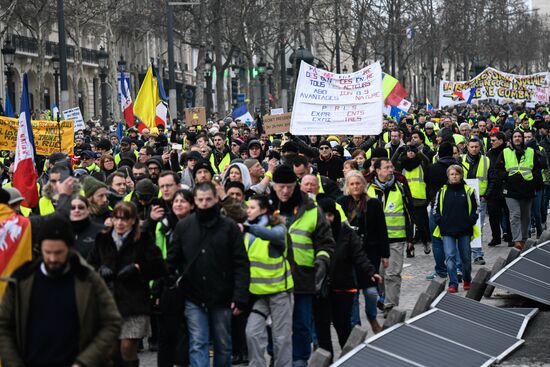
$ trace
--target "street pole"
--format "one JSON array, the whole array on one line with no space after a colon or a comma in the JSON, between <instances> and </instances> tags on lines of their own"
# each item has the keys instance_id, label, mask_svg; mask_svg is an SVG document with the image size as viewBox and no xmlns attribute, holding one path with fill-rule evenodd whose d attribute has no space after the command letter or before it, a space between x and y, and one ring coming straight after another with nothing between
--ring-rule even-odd
<instances>
[{"instance_id":1,"label":"street pole","mask_svg":"<svg viewBox=\"0 0 550 367\"><path fill-rule=\"evenodd\" d=\"M59 49L60 69L61 98L59 109L61 111L70 108L69 103L68 81L67 76L67 57L66 38L65 34L64 13L64 0L57 0L58 33L58 45Z\"/></svg>"},{"instance_id":2,"label":"street pole","mask_svg":"<svg viewBox=\"0 0 550 367\"><path fill-rule=\"evenodd\" d=\"M266 104L265 102L266 98L265 81L265 77L264 73L260 73L259 77L261 97L260 96L261 101L260 108L261 115L264 116L266 112Z\"/></svg>"},{"instance_id":3,"label":"street pole","mask_svg":"<svg viewBox=\"0 0 550 367\"><path fill-rule=\"evenodd\" d=\"M107 77L105 70L101 70L99 75L101 80L101 100L102 120L102 124L103 126L107 126L107 92L106 75Z\"/></svg>"},{"instance_id":4,"label":"street pole","mask_svg":"<svg viewBox=\"0 0 550 367\"><path fill-rule=\"evenodd\" d=\"M173 10L171 4L167 2L167 30L168 56L169 78L169 105L170 117L173 122L177 118L177 97L175 77L174 47L173 36Z\"/></svg>"},{"instance_id":5,"label":"street pole","mask_svg":"<svg viewBox=\"0 0 550 367\"><path fill-rule=\"evenodd\" d=\"M340 40L339 19L339 8L338 1L336 1L335 4L335 26L336 24L335 33L335 43L336 43L335 47L336 69L336 73L339 74L341 73L341 68L340 64L341 60L340 53Z\"/></svg>"},{"instance_id":6,"label":"street pole","mask_svg":"<svg viewBox=\"0 0 550 367\"><path fill-rule=\"evenodd\" d=\"M285 1L280 1L280 22L279 24L280 32L279 36L280 58L281 90L280 105L283 108L284 112L288 112L288 90L286 64L285 40L284 25L283 16L286 3Z\"/></svg>"}]
</instances>

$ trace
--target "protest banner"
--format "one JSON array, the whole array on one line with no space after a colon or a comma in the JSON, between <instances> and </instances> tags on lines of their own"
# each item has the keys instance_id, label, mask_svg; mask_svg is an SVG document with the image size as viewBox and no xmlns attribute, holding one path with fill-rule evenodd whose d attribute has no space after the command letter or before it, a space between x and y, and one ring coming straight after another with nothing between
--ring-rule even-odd
<instances>
[{"instance_id":1,"label":"protest banner","mask_svg":"<svg viewBox=\"0 0 550 367\"><path fill-rule=\"evenodd\" d=\"M79 107L75 107L70 109L63 111L63 118L66 120L73 120L74 122L74 130L77 131L86 129L84 120L81 111Z\"/></svg>"},{"instance_id":2,"label":"protest banner","mask_svg":"<svg viewBox=\"0 0 550 367\"><path fill-rule=\"evenodd\" d=\"M309 135L316 134L320 135L335 134L358 135L378 135L382 129L383 104L382 83L382 71L379 62L370 65L356 72L348 74L337 74L317 68L302 61L300 66L290 127L290 133L298 135Z\"/></svg>"},{"instance_id":3,"label":"protest banner","mask_svg":"<svg viewBox=\"0 0 550 367\"><path fill-rule=\"evenodd\" d=\"M527 75L517 75L502 72L493 68L488 67L481 73L469 81L448 81L444 80L440 82L439 99L439 106L441 107L457 105L463 103L471 104L472 102L490 99L493 99L501 103L509 101L519 103L525 102L540 103L547 103L549 99L549 94L550 80L548 72L544 72Z\"/></svg>"},{"instance_id":4,"label":"protest banner","mask_svg":"<svg viewBox=\"0 0 550 367\"><path fill-rule=\"evenodd\" d=\"M185 117L185 121L187 126L205 125L206 123L206 112L205 107L191 107L193 108L188 108L184 109Z\"/></svg>"},{"instance_id":5,"label":"protest banner","mask_svg":"<svg viewBox=\"0 0 550 367\"><path fill-rule=\"evenodd\" d=\"M263 125L265 133L269 135L280 133L288 132L290 127L291 119L291 113L286 113L282 114L274 114L267 116L263 117Z\"/></svg>"},{"instance_id":6,"label":"protest banner","mask_svg":"<svg viewBox=\"0 0 550 367\"><path fill-rule=\"evenodd\" d=\"M279 115L284 113L284 108L272 108L271 111L271 115Z\"/></svg>"},{"instance_id":7,"label":"protest banner","mask_svg":"<svg viewBox=\"0 0 550 367\"><path fill-rule=\"evenodd\" d=\"M74 148L74 121L70 120L64 120L59 122L46 120L32 120L31 122L33 129L34 140L35 144L36 154L41 155L48 156L53 153L61 151L69 154L73 154ZM0 144L2 150L15 151L16 145L16 140L18 128L18 119L0 116ZM59 143L60 131L61 130L61 147Z\"/></svg>"}]
</instances>

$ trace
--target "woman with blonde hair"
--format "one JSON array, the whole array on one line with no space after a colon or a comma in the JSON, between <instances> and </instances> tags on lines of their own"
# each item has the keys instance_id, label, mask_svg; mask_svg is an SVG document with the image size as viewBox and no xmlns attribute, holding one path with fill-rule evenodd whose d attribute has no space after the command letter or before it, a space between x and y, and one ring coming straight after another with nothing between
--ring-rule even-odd
<instances>
[{"instance_id":1,"label":"woman with blonde hair","mask_svg":"<svg viewBox=\"0 0 550 367\"><path fill-rule=\"evenodd\" d=\"M384 267L389 266L389 245L384 213L381 202L375 198L370 198L367 194L367 183L361 172L357 170L352 170L345 176L344 196L340 197L337 201L342 207L348 219L348 222L360 237L365 251L370 262L378 269L381 261ZM366 305L365 308L367 318L374 332L379 332L381 328L376 319L377 314L377 310L376 306L378 298L377 283L372 280L369 276L358 269L357 272L358 288L363 290Z\"/></svg>"}]
</instances>

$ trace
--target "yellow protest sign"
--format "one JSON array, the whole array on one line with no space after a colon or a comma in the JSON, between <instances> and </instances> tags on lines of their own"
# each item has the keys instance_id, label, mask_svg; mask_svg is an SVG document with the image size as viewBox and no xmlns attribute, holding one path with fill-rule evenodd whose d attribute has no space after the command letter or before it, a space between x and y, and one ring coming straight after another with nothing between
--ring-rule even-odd
<instances>
[{"instance_id":1,"label":"yellow protest sign","mask_svg":"<svg viewBox=\"0 0 550 367\"><path fill-rule=\"evenodd\" d=\"M74 146L74 120L64 120L59 123L57 121L37 120L31 120L33 131L34 139L36 150L36 154L41 155L48 156L53 153L60 151L60 147L59 138L61 129L61 151L69 154L73 154ZM16 139L18 127L18 119L0 116L0 146L2 150L15 151L16 147Z\"/></svg>"}]
</instances>

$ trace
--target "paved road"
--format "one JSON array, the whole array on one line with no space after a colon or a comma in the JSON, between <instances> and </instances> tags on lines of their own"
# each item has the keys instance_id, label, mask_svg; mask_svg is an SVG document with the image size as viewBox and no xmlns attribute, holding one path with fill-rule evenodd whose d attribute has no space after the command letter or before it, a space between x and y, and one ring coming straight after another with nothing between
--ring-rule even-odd
<instances>
[{"instance_id":1,"label":"paved road","mask_svg":"<svg viewBox=\"0 0 550 367\"><path fill-rule=\"evenodd\" d=\"M507 367L540 366L550 367L550 354L548 350L550 331L550 310L545 308L549 313L541 312L528 327L525 335L526 343L504 361L502 365ZM413 308L420 293L426 289L428 282L424 277L433 270L434 261L432 255L424 255L421 245L417 245L415 258L406 258L402 275L402 284L400 306L409 315ZM500 306L537 307L541 304L534 304L522 298L513 296L503 290L496 289L491 299L484 299L483 302ZM489 247L485 244L491 239L488 222L484 229L484 246L486 265L482 265L490 270L495 262L499 257L506 257L510 250L505 243L495 247ZM156 354L149 352L140 353L141 366L152 367L156 366ZM338 356L340 352L336 336L333 329L333 344L336 349L334 354ZM364 311L360 311L363 325L367 325ZM472 277L481 266L473 265ZM379 314L380 323L383 323L383 316ZM464 291L460 287L459 294L464 295ZM369 336L373 335L369 327ZM362 303L361 310L365 310Z\"/></svg>"}]
</instances>

